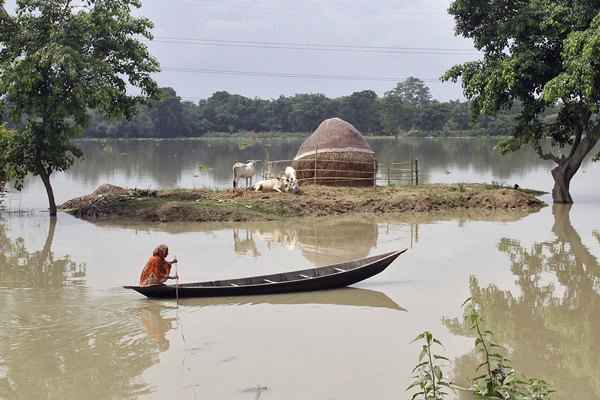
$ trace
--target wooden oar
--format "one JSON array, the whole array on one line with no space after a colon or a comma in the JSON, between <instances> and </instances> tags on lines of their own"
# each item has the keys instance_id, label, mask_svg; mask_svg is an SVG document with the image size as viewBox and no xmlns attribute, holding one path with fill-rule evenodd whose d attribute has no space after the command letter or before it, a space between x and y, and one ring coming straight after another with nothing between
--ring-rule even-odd
<instances>
[{"instance_id":1,"label":"wooden oar","mask_svg":"<svg viewBox=\"0 0 600 400\"><path fill-rule=\"evenodd\" d=\"M176 300L177 308L179 305L179 292L178 288L179 284L178 265L178 262L176 263L175 264L176 286ZM174 258L178 261L177 258L176 257Z\"/></svg>"}]
</instances>

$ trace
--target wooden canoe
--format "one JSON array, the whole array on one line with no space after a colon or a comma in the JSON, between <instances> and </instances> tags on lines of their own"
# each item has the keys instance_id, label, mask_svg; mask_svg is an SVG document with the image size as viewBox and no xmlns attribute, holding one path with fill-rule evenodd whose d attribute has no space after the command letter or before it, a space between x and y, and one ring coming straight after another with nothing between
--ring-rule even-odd
<instances>
[{"instance_id":1,"label":"wooden canoe","mask_svg":"<svg viewBox=\"0 0 600 400\"><path fill-rule=\"evenodd\" d=\"M150 298L169 298L210 297L256 295L281 293L300 292L332 289L345 287L369 278L385 270L398 256L407 250L400 250L349 262L322 267L268 275L244 278L173 285L131 286L124 286L124 288L134 290Z\"/></svg>"}]
</instances>

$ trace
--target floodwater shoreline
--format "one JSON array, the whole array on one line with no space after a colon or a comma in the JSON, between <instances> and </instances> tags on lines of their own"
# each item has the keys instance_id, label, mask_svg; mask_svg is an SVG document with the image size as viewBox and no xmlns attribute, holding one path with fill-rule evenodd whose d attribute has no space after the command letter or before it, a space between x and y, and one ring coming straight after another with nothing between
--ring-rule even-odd
<instances>
[{"instance_id":1,"label":"floodwater shoreline","mask_svg":"<svg viewBox=\"0 0 600 400\"><path fill-rule=\"evenodd\" d=\"M246 222L275 221L289 218L368 214L378 215L434 212L460 210L504 211L517 210L534 212L545 206L544 202L537 198L542 192L481 184L429 184L417 186L401 186L357 188L310 185L303 186L300 194L280 193L264 193L247 190L176 189L172 190L148 190L130 189L109 185L102 185L90 195L70 200L60 206L61 210L84 220L147 222Z\"/></svg>"}]
</instances>

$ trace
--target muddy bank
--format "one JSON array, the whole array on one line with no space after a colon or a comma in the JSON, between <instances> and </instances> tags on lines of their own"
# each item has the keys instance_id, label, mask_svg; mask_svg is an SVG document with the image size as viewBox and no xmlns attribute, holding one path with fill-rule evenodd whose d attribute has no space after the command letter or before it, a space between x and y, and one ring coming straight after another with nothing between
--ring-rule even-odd
<instances>
[{"instance_id":1,"label":"muddy bank","mask_svg":"<svg viewBox=\"0 0 600 400\"><path fill-rule=\"evenodd\" d=\"M318 186L304 186L300 194L260 193L249 191L224 190L220 191L202 189L194 190L164 190L160 191L128 189L110 185L103 185L90 195L68 201L61 206L62 210L83 219L92 220L121 220L147 222L216 222L271 221L294 217L315 217L350 214L423 213L463 209L492 210L537 210L546 204L527 191L474 184L470 185L433 185L367 188L337 188Z\"/></svg>"}]
</instances>

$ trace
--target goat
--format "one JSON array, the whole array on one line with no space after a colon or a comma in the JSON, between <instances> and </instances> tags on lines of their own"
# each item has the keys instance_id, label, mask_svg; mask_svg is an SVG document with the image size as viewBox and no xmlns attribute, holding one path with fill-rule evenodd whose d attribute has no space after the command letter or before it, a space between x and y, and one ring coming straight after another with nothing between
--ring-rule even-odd
<instances>
[{"instance_id":1,"label":"goat","mask_svg":"<svg viewBox=\"0 0 600 400\"><path fill-rule=\"evenodd\" d=\"M234 163L232 168L233 172L233 188L238 188L238 180L241 178L245 178L246 182L246 188L252 185L252 179L256 172L255 161L250 161L246 163L238 162Z\"/></svg>"},{"instance_id":2,"label":"goat","mask_svg":"<svg viewBox=\"0 0 600 400\"><path fill-rule=\"evenodd\" d=\"M273 191L281 193L284 191L289 191L289 183L287 178L272 178L261 181L257 183L253 186L255 191L269 192Z\"/></svg>"},{"instance_id":3,"label":"goat","mask_svg":"<svg viewBox=\"0 0 600 400\"><path fill-rule=\"evenodd\" d=\"M298 193L299 191L299 186L298 181L296 175L296 171L293 167L289 166L287 168L286 166L284 173L284 177L288 179L289 185L289 190L293 193Z\"/></svg>"}]
</instances>

